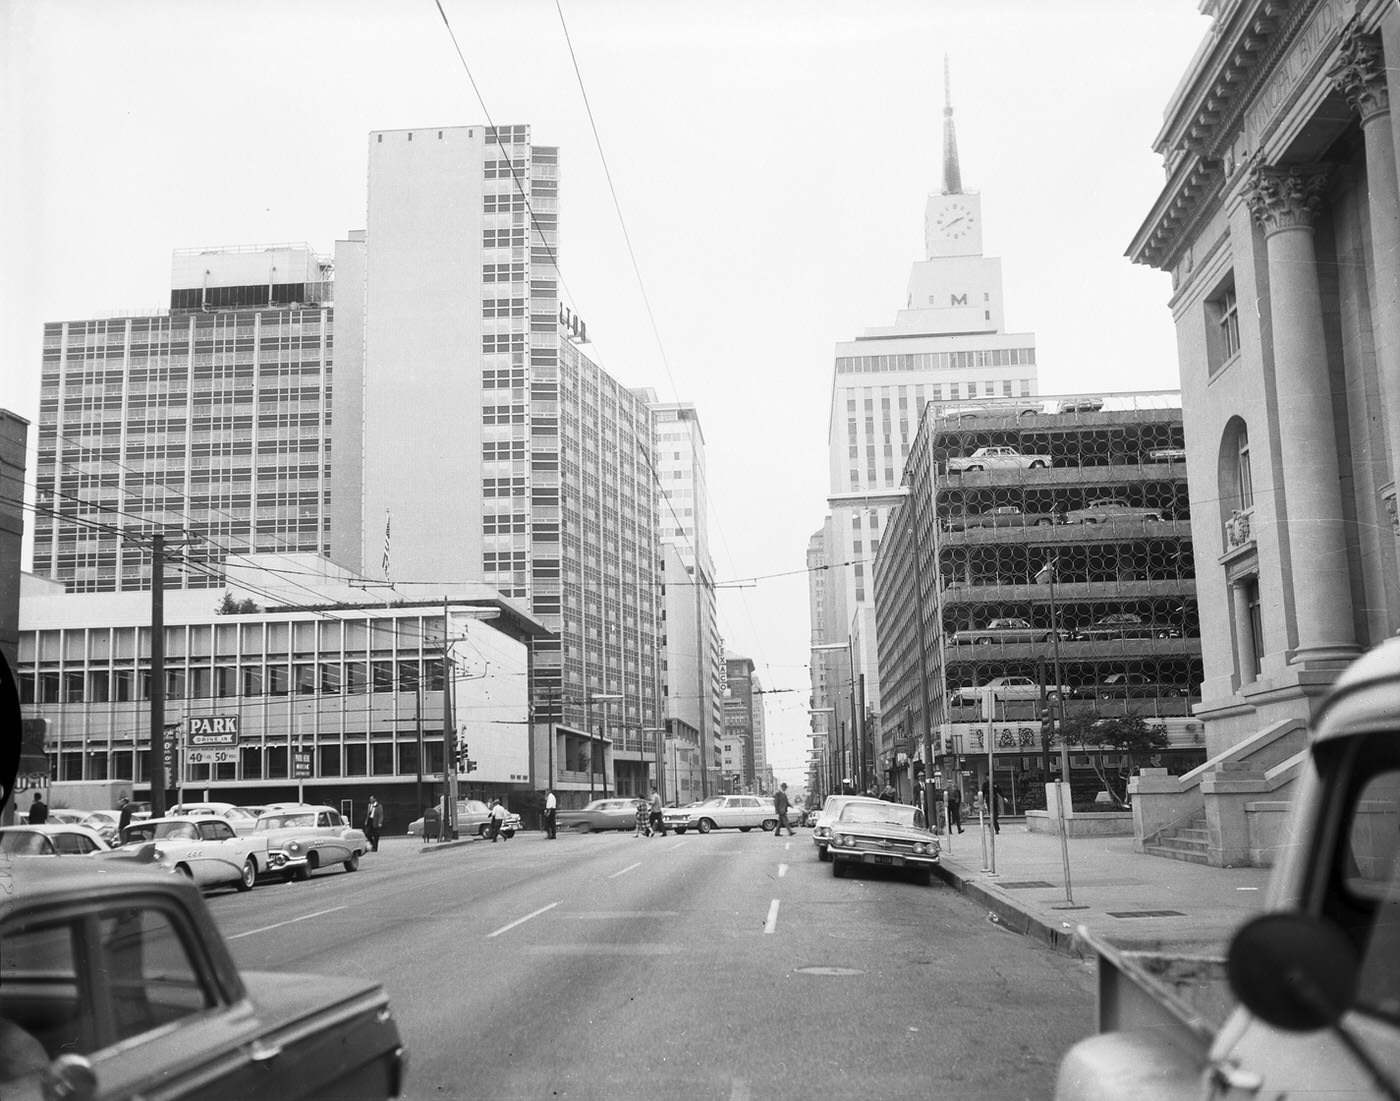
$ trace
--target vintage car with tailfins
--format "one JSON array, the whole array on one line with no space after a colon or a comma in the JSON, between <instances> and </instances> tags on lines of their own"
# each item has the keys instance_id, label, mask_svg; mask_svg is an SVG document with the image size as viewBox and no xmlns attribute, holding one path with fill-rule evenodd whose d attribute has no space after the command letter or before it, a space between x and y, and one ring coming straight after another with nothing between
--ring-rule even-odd
<instances>
[{"instance_id":1,"label":"vintage car with tailfins","mask_svg":"<svg viewBox=\"0 0 1400 1101\"><path fill-rule=\"evenodd\" d=\"M399 1097L408 1058L384 988L376 981L280 973L241 972L198 890L183 878L121 861L33 860L14 868L8 893L0 895L0 1096L7 1101L130 1101L137 1098L184 1101L212 1098L309 1099Z\"/></svg>"},{"instance_id":2,"label":"vintage car with tailfins","mask_svg":"<svg viewBox=\"0 0 1400 1101\"><path fill-rule=\"evenodd\" d=\"M259 876L281 871L285 865L281 854L269 848L264 839L238 835L230 823L214 816L168 816L131 822L121 834L115 847L98 855L104 859L129 861L156 866L187 877L199 887L232 886L241 891L251 890Z\"/></svg>"}]
</instances>

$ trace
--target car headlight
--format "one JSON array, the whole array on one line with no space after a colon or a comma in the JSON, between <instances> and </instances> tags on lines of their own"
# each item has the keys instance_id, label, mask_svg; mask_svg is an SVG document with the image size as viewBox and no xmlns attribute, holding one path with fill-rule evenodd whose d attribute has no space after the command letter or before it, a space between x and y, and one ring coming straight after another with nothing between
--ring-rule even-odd
<instances>
[{"instance_id":1,"label":"car headlight","mask_svg":"<svg viewBox=\"0 0 1400 1101\"><path fill-rule=\"evenodd\" d=\"M852 846L855 840L849 835L838 835L834 838L837 845L844 846Z\"/></svg>"}]
</instances>

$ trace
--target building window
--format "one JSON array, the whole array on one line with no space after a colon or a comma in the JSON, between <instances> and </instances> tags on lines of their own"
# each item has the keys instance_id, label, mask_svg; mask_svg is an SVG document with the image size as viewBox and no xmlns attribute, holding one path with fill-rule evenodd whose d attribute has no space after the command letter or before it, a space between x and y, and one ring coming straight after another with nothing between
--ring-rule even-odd
<instances>
[{"instance_id":1,"label":"building window","mask_svg":"<svg viewBox=\"0 0 1400 1101\"><path fill-rule=\"evenodd\" d=\"M1241 428L1238 438L1237 463L1237 478L1240 501L1240 508L1245 509L1252 508L1253 500L1251 463L1250 456L1247 429Z\"/></svg>"},{"instance_id":2,"label":"building window","mask_svg":"<svg viewBox=\"0 0 1400 1101\"><path fill-rule=\"evenodd\" d=\"M1244 586L1248 615L1246 623L1237 625L1239 629L1247 631L1252 639L1253 668L1242 670L1242 680L1249 682L1255 681L1262 671L1261 656L1263 649L1263 635L1260 592L1257 577L1246 582Z\"/></svg>"},{"instance_id":3,"label":"building window","mask_svg":"<svg viewBox=\"0 0 1400 1101\"><path fill-rule=\"evenodd\" d=\"M1240 349L1240 339L1238 309L1235 286L1231 274L1206 302L1207 324L1207 354L1209 371L1213 373L1221 369L1236 356Z\"/></svg>"}]
</instances>

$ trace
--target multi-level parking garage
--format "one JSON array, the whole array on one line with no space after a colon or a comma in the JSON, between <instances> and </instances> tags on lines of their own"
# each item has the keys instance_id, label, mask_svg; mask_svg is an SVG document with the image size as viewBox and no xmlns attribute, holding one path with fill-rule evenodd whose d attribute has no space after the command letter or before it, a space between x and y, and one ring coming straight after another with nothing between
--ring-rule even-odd
<instances>
[{"instance_id":1,"label":"multi-level parking garage","mask_svg":"<svg viewBox=\"0 0 1400 1101\"><path fill-rule=\"evenodd\" d=\"M982 708L971 690L1006 677L1026 678L1045 690L1031 698L1001 698L997 704L998 752L1024 753L1025 771L1033 771L1054 684L1064 685L1064 712L1107 716L1132 711L1152 720L1169 719L1180 764L1201 760L1194 737L1183 737L1202 677L1181 409L1176 394L1157 393L1039 401L1040 410L1027 413L1025 400L1001 407L990 401L971 412L929 408L905 473L909 496L887 528L876 567L883 728L892 744L920 736L922 714L966 752L981 751ZM924 613L917 617L900 605L900 587Z\"/></svg>"}]
</instances>

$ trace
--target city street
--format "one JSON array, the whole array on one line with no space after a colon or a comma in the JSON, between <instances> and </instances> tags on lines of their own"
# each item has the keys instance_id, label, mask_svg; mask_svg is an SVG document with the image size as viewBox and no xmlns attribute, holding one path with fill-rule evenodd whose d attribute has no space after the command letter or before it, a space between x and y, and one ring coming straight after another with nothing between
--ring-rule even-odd
<instances>
[{"instance_id":1,"label":"city street","mask_svg":"<svg viewBox=\"0 0 1400 1101\"><path fill-rule=\"evenodd\" d=\"M259 885L251 894L215 893L208 898L242 968L372 976L386 985L409 1052L409 1098L929 1098L1048 1098L1062 1051L1092 1030L1092 968L988 922L986 912L940 884L925 888L879 873L838 879L816 857L807 831L781 839L756 831L636 839L631 833L562 836L552 844L532 832L495 845L477 841L425 852L418 839L390 838L352 874L325 871L306 883Z\"/></svg>"}]
</instances>

